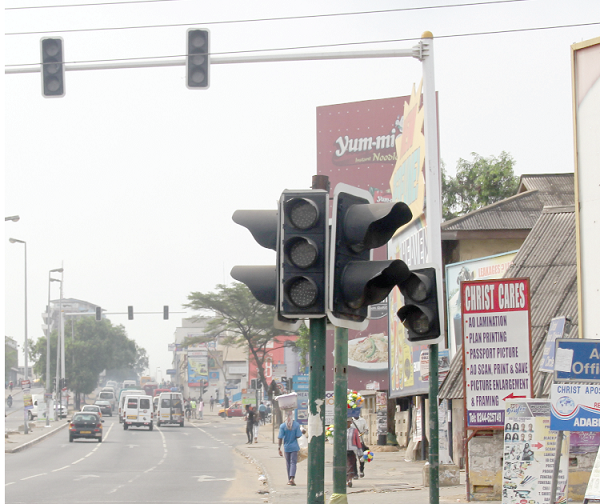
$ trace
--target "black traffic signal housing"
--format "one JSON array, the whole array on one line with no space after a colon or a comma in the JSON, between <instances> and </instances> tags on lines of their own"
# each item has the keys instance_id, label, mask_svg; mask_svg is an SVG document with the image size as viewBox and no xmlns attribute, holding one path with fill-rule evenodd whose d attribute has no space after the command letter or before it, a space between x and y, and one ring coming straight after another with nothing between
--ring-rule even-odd
<instances>
[{"instance_id":1,"label":"black traffic signal housing","mask_svg":"<svg viewBox=\"0 0 600 504\"><path fill-rule=\"evenodd\" d=\"M65 71L64 62L63 39L59 37L54 37L50 38L41 38L41 53L42 93L44 97L63 97L65 94Z\"/></svg>"},{"instance_id":2,"label":"black traffic signal housing","mask_svg":"<svg viewBox=\"0 0 600 504\"><path fill-rule=\"evenodd\" d=\"M441 334L440 319L436 270L433 266L411 271L410 275L399 287L404 299L404 305L398 310L397 315L406 329L407 339L410 343L423 344L434 344Z\"/></svg>"},{"instance_id":3,"label":"black traffic signal housing","mask_svg":"<svg viewBox=\"0 0 600 504\"><path fill-rule=\"evenodd\" d=\"M128 306L128 318L129 320L133 320L134 319L134 315L133 306Z\"/></svg>"},{"instance_id":4,"label":"black traffic signal housing","mask_svg":"<svg viewBox=\"0 0 600 504\"><path fill-rule=\"evenodd\" d=\"M102 310L100 306L96 306L95 309L95 320L97 321L101 321L102 317Z\"/></svg>"},{"instance_id":5,"label":"black traffic signal housing","mask_svg":"<svg viewBox=\"0 0 600 504\"><path fill-rule=\"evenodd\" d=\"M56 390L56 377L54 377L53 380L53 384L52 389L55 390Z\"/></svg>"},{"instance_id":6,"label":"black traffic signal housing","mask_svg":"<svg viewBox=\"0 0 600 504\"><path fill-rule=\"evenodd\" d=\"M279 309L282 316L289 318L300 319L322 317L326 316L328 247L329 226L328 221L329 195L328 191L316 189L317 190L285 190L280 198L279 219L280 224L279 267Z\"/></svg>"},{"instance_id":7,"label":"black traffic signal housing","mask_svg":"<svg viewBox=\"0 0 600 504\"><path fill-rule=\"evenodd\" d=\"M209 52L210 32L205 29L188 29L187 34L186 80L187 87L190 89L208 89L210 83L209 78L210 65Z\"/></svg>"},{"instance_id":8,"label":"black traffic signal housing","mask_svg":"<svg viewBox=\"0 0 600 504\"><path fill-rule=\"evenodd\" d=\"M255 379L251 379L250 389L255 390L256 390L257 386L257 380Z\"/></svg>"},{"instance_id":9,"label":"black traffic signal housing","mask_svg":"<svg viewBox=\"0 0 600 504\"><path fill-rule=\"evenodd\" d=\"M410 271L404 262L400 260L372 261L372 250L386 244L398 229L412 219L412 212L406 204L401 202L374 204L372 196L368 191L344 184L338 184L334 192L331 245L330 249L329 298L328 315L331 322L337 326L351 329L364 330L368 324L368 306L382 302L394 287L408 278Z\"/></svg>"},{"instance_id":10,"label":"black traffic signal housing","mask_svg":"<svg viewBox=\"0 0 600 504\"><path fill-rule=\"evenodd\" d=\"M270 266L234 266L231 271L231 277L245 284L257 300L262 303L276 308L274 327L288 331L295 331L299 328L300 322L289 320L281 316L278 310L278 265ZM278 210L236 210L232 217L233 221L249 230L257 243L266 248L277 251L279 230Z\"/></svg>"},{"instance_id":11,"label":"black traffic signal housing","mask_svg":"<svg viewBox=\"0 0 600 504\"><path fill-rule=\"evenodd\" d=\"M168 320L169 318L169 307L167 306L163 306L163 318L164 320Z\"/></svg>"}]
</instances>

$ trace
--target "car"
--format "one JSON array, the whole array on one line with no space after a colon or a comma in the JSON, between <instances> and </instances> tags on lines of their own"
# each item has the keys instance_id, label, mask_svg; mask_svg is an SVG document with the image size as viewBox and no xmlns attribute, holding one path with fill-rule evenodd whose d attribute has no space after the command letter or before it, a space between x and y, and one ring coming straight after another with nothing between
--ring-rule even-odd
<instances>
[{"instance_id":1,"label":"car","mask_svg":"<svg viewBox=\"0 0 600 504\"><path fill-rule=\"evenodd\" d=\"M107 415L112 417L112 410L110 402L106 400L96 400L94 404L94 405L99 406L100 409L102 414L107 414Z\"/></svg>"},{"instance_id":2,"label":"car","mask_svg":"<svg viewBox=\"0 0 600 504\"><path fill-rule=\"evenodd\" d=\"M233 417L243 417L245 414L244 409L241 403L235 401L226 411L224 407L219 410L219 416L225 417L225 415L230 418Z\"/></svg>"},{"instance_id":3,"label":"car","mask_svg":"<svg viewBox=\"0 0 600 504\"><path fill-rule=\"evenodd\" d=\"M69 422L69 442L73 442L77 438L96 439L101 443L103 435L103 428L102 423L105 421L100 418L99 413L89 412L79 412L74 414L72 418Z\"/></svg>"},{"instance_id":4,"label":"car","mask_svg":"<svg viewBox=\"0 0 600 504\"><path fill-rule=\"evenodd\" d=\"M87 404L82 406L81 411L82 412L91 412L98 413L100 417L102 417L102 413L101 408L97 405L87 405Z\"/></svg>"}]
</instances>

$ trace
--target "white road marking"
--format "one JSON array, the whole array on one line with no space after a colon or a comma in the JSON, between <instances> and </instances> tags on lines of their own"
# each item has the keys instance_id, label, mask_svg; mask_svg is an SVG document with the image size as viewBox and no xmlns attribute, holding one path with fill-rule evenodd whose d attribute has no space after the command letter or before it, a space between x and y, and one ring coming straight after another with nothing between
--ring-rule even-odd
<instances>
[{"instance_id":1,"label":"white road marking","mask_svg":"<svg viewBox=\"0 0 600 504\"><path fill-rule=\"evenodd\" d=\"M6 482L5 487L13 484L17 482L9 482L11 483L7 483Z\"/></svg>"},{"instance_id":2,"label":"white road marking","mask_svg":"<svg viewBox=\"0 0 600 504\"><path fill-rule=\"evenodd\" d=\"M53 470L50 472L55 472L71 467L69 466L66 466L62 467L58 469Z\"/></svg>"},{"instance_id":3,"label":"white road marking","mask_svg":"<svg viewBox=\"0 0 600 504\"><path fill-rule=\"evenodd\" d=\"M40 473L40 474L29 476L30 477L21 478L21 481L23 481L34 478L40 476L46 475L48 473Z\"/></svg>"},{"instance_id":4,"label":"white road marking","mask_svg":"<svg viewBox=\"0 0 600 504\"><path fill-rule=\"evenodd\" d=\"M202 475L200 476L192 476L193 478L197 478L199 483L200 482L204 482L223 481L233 481L236 479L234 478L215 478L214 476L206 475Z\"/></svg>"},{"instance_id":5,"label":"white road marking","mask_svg":"<svg viewBox=\"0 0 600 504\"><path fill-rule=\"evenodd\" d=\"M80 481L87 478L99 478L99 476L97 475L82 475L79 477L74 479L74 481Z\"/></svg>"},{"instance_id":6,"label":"white road marking","mask_svg":"<svg viewBox=\"0 0 600 504\"><path fill-rule=\"evenodd\" d=\"M84 458L82 458L72 463L71 465L74 465L84 460Z\"/></svg>"}]
</instances>

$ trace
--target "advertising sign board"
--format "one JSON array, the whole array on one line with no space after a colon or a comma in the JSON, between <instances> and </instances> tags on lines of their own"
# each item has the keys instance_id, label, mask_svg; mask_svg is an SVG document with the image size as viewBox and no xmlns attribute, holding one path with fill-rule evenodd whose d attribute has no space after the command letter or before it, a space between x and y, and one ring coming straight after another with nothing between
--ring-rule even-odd
<instances>
[{"instance_id":1,"label":"advertising sign board","mask_svg":"<svg viewBox=\"0 0 600 504\"><path fill-rule=\"evenodd\" d=\"M564 331L566 321L566 317L555 317L551 320L544 349L542 358L540 364L539 370L543 372L552 373L554 372L555 349L555 342L557 338L562 338Z\"/></svg>"},{"instance_id":2,"label":"advertising sign board","mask_svg":"<svg viewBox=\"0 0 600 504\"><path fill-rule=\"evenodd\" d=\"M567 339L561 338L556 340L556 348L554 372L554 382L568 382L570 381L592 383L600 383L600 340Z\"/></svg>"},{"instance_id":3,"label":"advertising sign board","mask_svg":"<svg viewBox=\"0 0 600 504\"><path fill-rule=\"evenodd\" d=\"M551 430L574 431L592 431L600 432L600 383L596 384L553 384L551 391L551 402L552 406L551 415Z\"/></svg>"},{"instance_id":4,"label":"advertising sign board","mask_svg":"<svg viewBox=\"0 0 600 504\"><path fill-rule=\"evenodd\" d=\"M557 433L552 431L550 425L550 401L541 399L506 401L505 418L506 422L504 440L502 486L502 504L550 504L552 478L555 461ZM556 498L556 502L566 502L568 467L568 436L564 436L562 445Z\"/></svg>"},{"instance_id":5,"label":"advertising sign board","mask_svg":"<svg viewBox=\"0 0 600 504\"><path fill-rule=\"evenodd\" d=\"M461 282L463 345L463 373L465 396L465 413L467 428L503 428L505 404L507 400L532 397L530 312L529 279L525 278L497 280L469 281Z\"/></svg>"}]
</instances>

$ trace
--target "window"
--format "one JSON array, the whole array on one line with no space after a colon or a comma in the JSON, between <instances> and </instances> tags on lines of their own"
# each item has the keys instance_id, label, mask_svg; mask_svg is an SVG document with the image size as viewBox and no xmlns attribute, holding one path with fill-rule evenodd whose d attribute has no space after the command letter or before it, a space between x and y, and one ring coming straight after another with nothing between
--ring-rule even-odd
<instances>
[{"instance_id":1,"label":"window","mask_svg":"<svg viewBox=\"0 0 600 504\"><path fill-rule=\"evenodd\" d=\"M169 408L170 406L170 399L166 398L163 398L161 401L161 408Z\"/></svg>"},{"instance_id":2,"label":"window","mask_svg":"<svg viewBox=\"0 0 600 504\"><path fill-rule=\"evenodd\" d=\"M138 404L138 402L137 398L129 398L127 402L127 407L130 408L137 408Z\"/></svg>"},{"instance_id":3,"label":"window","mask_svg":"<svg viewBox=\"0 0 600 504\"><path fill-rule=\"evenodd\" d=\"M150 399L140 399L139 406L142 409L150 409Z\"/></svg>"}]
</instances>

